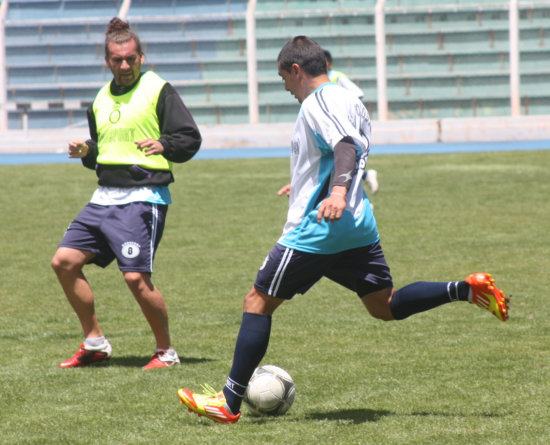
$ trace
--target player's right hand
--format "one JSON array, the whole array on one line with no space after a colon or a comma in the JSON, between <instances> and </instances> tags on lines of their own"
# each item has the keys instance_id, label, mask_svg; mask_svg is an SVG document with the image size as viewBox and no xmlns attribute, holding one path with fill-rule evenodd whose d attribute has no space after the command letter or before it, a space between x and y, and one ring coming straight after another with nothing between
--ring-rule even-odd
<instances>
[{"instance_id":1,"label":"player's right hand","mask_svg":"<svg viewBox=\"0 0 550 445\"><path fill-rule=\"evenodd\" d=\"M69 158L81 158L85 157L88 153L89 149L88 145L84 142L80 141L72 141L69 143L68 150Z\"/></svg>"}]
</instances>

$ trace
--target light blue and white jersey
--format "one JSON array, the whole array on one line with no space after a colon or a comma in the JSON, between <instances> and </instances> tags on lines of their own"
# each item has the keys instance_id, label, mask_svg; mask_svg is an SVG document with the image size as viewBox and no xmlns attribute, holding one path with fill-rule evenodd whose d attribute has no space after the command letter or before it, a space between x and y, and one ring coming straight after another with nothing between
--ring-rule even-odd
<instances>
[{"instance_id":1,"label":"light blue and white jersey","mask_svg":"<svg viewBox=\"0 0 550 445\"><path fill-rule=\"evenodd\" d=\"M357 97L341 87L332 83L325 83L303 101L294 129L291 144L290 168L291 172L291 186L287 220L278 243L286 247L311 253L330 254L373 244L379 240L376 222L367 197L362 185L362 179L369 147L371 126L367 110ZM334 172L334 146L346 136L352 137L357 148L357 171L347 195L347 207L341 219L335 222L317 221L317 211L321 201L327 197L332 189Z\"/></svg>"}]
</instances>

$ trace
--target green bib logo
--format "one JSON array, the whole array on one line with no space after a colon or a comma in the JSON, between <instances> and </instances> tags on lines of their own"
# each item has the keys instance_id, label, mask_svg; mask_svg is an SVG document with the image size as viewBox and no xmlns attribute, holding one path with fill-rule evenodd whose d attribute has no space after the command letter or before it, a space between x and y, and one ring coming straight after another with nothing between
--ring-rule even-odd
<instances>
[{"instance_id":1,"label":"green bib logo","mask_svg":"<svg viewBox=\"0 0 550 445\"><path fill-rule=\"evenodd\" d=\"M116 102L114 105L113 110L110 115L109 118L109 120L111 124L115 124L119 121L121 117L120 106L121 106L119 102Z\"/></svg>"}]
</instances>

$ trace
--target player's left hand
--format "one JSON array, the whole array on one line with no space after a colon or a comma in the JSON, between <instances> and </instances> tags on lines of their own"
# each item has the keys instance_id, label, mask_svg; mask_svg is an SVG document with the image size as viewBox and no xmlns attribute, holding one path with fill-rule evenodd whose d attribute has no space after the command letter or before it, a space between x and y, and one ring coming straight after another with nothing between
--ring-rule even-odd
<instances>
[{"instance_id":1,"label":"player's left hand","mask_svg":"<svg viewBox=\"0 0 550 445\"><path fill-rule=\"evenodd\" d=\"M157 154L161 154L164 152L164 148L162 144L157 140L150 138L138 141L135 141L138 149L143 151L146 156Z\"/></svg>"},{"instance_id":2,"label":"player's left hand","mask_svg":"<svg viewBox=\"0 0 550 445\"><path fill-rule=\"evenodd\" d=\"M281 196L286 195L287 197L291 195L290 194L291 184L288 184L281 188L280 188L278 192L277 191L278 196Z\"/></svg>"},{"instance_id":3,"label":"player's left hand","mask_svg":"<svg viewBox=\"0 0 550 445\"><path fill-rule=\"evenodd\" d=\"M347 202L345 190L344 192L337 192L333 190L330 196L322 201L319 208L317 215L317 222L321 222L323 218L328 222L334 222L340 220L345 210Z\"/></svg>"}]
</instances>

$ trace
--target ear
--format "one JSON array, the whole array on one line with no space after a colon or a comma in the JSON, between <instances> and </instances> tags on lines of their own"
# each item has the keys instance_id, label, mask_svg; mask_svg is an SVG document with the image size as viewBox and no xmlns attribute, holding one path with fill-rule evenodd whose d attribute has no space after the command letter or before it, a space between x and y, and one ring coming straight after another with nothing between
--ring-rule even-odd
<instances>
[{"instance_id":1,"label":"ear","mask_svg":"<svg viewBox=\"0 0 550 445\"><path fill-rule=\"evenodd\" d=\"M140 54L140 63L143 64L145 60L145 55L143 51Z\"/></svg>"},{"instance_id":2,"label":"ear","mask_svg":"<svg viewBox=\"0 0 550 445\"><path fill-rule=\"evenodd\" d=\"M294 74L298 74L301 70L301 68L299 64L293 63L291 67L291 71L290 72Z\"/></svg>"}]
</instances>

